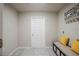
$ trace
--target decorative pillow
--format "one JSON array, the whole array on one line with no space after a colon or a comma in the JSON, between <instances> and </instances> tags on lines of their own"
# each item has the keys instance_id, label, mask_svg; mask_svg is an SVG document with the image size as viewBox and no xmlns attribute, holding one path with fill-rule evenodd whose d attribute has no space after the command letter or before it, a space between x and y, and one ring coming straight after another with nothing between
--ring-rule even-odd
<instances>
[{"instance_id":1,"label":"decorative pillow","mask_svg":"<svg viewBox=\"0 0 79 59\"><path fill-rule=\"evenodd\" d=\"M69 39L67 36L64 35L60 37L62 38L59 39L59 41L62 45L67 46Z\"/></svg>"},{"instance_id":2,"label":"decorative pillow","mask_svg":"<svg viewBox=\"0 0 79 59\"><path fill-rule=\"evenodd\" d=\"M71 50L72 50L78 54L79 54L79 39L75 39L77 40L74 40L71 46Z\"/></svg>"}]
</instances>

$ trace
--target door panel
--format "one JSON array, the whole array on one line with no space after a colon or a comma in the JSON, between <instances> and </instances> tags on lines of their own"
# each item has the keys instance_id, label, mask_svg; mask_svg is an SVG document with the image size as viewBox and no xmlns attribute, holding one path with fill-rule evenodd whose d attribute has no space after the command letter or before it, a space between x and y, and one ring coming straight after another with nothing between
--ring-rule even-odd
<instances>
[{"instance_id":1,"label":"door panel","mask_svg":"<svg viewBox=\"0 0 79 59\"><path fill-rule=\"evenodd\" d=\"M32 16L31 19L31 35L32 47L44 47L45 45L45 21L44 17L40 16Z\"/></svg>"}]
</instances>

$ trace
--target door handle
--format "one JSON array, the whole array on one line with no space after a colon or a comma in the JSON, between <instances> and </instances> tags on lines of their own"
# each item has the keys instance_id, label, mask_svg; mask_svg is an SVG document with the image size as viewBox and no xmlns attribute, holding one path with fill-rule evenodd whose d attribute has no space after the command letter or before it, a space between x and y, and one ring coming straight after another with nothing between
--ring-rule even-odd
<instances>
[{"instance_id":1,"label":"door handle","mask_svg":"<svg viewBox=\"0 0 79 59\"><path fill-rule=\"evenodd\" d=\"M34 36L34 34L31 35Z\"/></svg>"}]
</instances>

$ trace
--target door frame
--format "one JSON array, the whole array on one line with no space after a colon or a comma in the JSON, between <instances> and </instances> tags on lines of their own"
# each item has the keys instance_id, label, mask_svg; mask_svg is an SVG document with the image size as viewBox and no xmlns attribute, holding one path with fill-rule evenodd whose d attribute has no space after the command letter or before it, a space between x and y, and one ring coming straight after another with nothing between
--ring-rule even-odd
<instances>
[{"instance_id":1,"label":"door frame","mask_svg":"<svg viewBox=\"0 0 79 59\"><path fill-rule=\"evenodd\" d=\"M43 21L43 39L44 45L43 43L44 46L42 47L45 47L45 16L31 16L31 21L33 18L34 17L42 17ZM32 44L32 29L31 30L31 47L33 47ZM32 23L31 22L31 24L32 24ZM32 28L32 25L31 27Z\"/></svg>"}]
</instances>

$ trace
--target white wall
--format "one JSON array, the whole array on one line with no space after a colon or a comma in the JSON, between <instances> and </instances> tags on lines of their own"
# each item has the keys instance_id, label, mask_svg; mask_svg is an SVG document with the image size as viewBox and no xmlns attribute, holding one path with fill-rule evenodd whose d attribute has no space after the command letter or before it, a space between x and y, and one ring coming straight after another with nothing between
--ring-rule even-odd
<instances>
[{"instance_id":1,"label":"white wall","mask_svg":"<svg viewBox=\"0 0 79 59\"><path fill-rule=\"evenodd\" d=\"M64 13L68 11L70 9L76 5L77 4L67 4L67 6L66 6L62 9L60 11L58 15L58 23L59 21L58 28L58 32L59 38L62 34L62 30L63 31L66 33L64 34L70 37L70 46L72 42L72 41L77 38L79 39L79 26L78 28L79 22L69 23L71 24L66 24L64 18Z\"/></svg>"},{"instance_id":2,"label":"white wall","mask_svg":"<svg viewBox=\"0 0 79 59\"><path fill-rule=\"evenodd\" d=\"M5 4L4 3L3 12L3 55L7 55L11 52L16 48L17 48L18 40L17 42L18 37L18 33L17 35L18 31L18 26L17 15L17 11L16 13L15 9L11 8L9 5Z\"/></svg>"},{"instance_id":3,"label":"white wall","mask_svg":"<svg viewBox=\"0 0 79 59\"><path fill-rule=\"evenodd\" d=\"M56 39L57 37L57 25L56 21L57 23L56 15L57 17L56 13L46 12L21 12L23 13L19 13L19 46L26 47L31 47L31 23L30 19L31 21L31 16L45 16L45 27L46 31L45 29L46 32L44 33L46 34L45 37L46 35L45 39L46 37L45 42L46 44L44 45L48 46L48 47L52 45L52 41Z\"/></svg>"},{"instance_id":4,"label":"white wall","mask_svg":"<svg viewBox=\"0 0 79 59\"><path fill-rule=\"evenodd\" d=\"M2 4L0 2L0 38L2 38Z\"/></svg>"},{"instance_id":5,"label":"white wall","mask_svg":"<svg viewBox=\"0 0 79 59\"><path fill-rule=\"evenodd\" d=\"M2 39L2 9L3 5L4 4L0 3L0 39ZM0 57L2 54L2 48L0 48Z\"/></svg>"}]
</instances>

